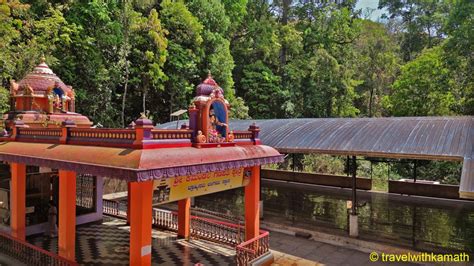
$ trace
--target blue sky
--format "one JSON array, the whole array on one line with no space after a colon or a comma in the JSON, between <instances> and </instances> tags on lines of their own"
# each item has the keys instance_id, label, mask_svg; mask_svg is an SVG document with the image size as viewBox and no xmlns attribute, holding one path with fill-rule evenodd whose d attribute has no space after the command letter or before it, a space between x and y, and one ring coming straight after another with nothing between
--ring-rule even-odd
<instances>
[{"instance_id":1,"label":"blue sky","mask_svg":"<svg viewBox=\"0 0 474 266\"><path fill-rule=\"evenodd\" d=\"M376 9L371 15L369 18L370 19L376 21L379 19L383 12L383 10L379 10L377 9L379 0L359 0L356 5L356 9L362 9L363 11L367 8Z\"/></svg>"}]
</instances>

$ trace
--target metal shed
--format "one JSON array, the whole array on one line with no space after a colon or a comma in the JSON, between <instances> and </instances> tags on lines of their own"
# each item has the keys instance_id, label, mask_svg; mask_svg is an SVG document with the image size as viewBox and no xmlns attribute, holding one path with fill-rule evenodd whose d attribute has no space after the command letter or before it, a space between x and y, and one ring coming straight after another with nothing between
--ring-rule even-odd
<instances>
[{"instance_id":1,"label":"metal shed","mask_svg":"<svg viewBox=\"0 0 474 266\"><path fill-rule=\"evenodd\" d=\"M230 129L235 131L242 130L247 130L249 123L255 122L261 129L260 137L263 144L272 146L282 153L317 153L335 155L352 155L391 158L404 158L434 160L444 160L463 161L463 167L460 186L460 197L474 199L474 116L462 116L460 117L401 117L379 118L320 118L286 119L244 120L234 120L230 122ZM159 125L160 128L174 128L176 123Z\"/></svg>"}]
</instances>

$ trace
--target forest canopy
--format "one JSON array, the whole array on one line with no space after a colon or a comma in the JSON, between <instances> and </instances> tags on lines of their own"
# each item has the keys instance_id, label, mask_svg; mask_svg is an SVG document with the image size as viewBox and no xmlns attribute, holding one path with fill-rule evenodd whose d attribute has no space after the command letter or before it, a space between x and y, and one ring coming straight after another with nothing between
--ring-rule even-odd
<instances>
[{"instance_id":1,"label":"forest canopy","mask_svg":"<svg viewBox=\"0 0 474 266\"><path fill-rule=\"evenodd\" d=\"M381 21L376 22L366 19L366 13L355 8L356 1L260 0L232 0L138 1L126 0L118 1L0 0L0 110L5 111L8 107L8 87L11 79L20 79L35 66L43 54L51 68L67 84L72 85L77 94L77 111L108 127L124 127L146 110L156 123L168 122L170 113L187 107L193 98L195 86L210 72L223 89L232 106L232 117L237 118L337 117L417 116L436 115L474 115L474 48L474 2L470 0L420 1L380 0L378 5L385 13Z\"/></svg>"}]
</instances>

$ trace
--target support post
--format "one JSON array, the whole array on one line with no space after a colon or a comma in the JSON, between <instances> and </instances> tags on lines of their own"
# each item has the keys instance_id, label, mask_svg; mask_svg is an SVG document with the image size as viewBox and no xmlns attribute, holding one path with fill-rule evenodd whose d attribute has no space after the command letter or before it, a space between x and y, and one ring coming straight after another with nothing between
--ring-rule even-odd
<instances>
[{"instance_id":1,"label":"support post","mask_svg":"<svg viewBox=\"0 0 474 266\"><path fill-rule=\"evenodd\" d=\"M127 184L128 191L127 198L127 224L130 224L130 220L131 212L130 213L131 205L131 199L132 195L131 190L131 184L129 181Z\"/></svg>"},{"instance_id":2,"label":"support post","mask_svg":"<svg viewBox=\"0 0 474 266\"><path fill-rule=\"evenodd\" d=\"M26 165L17 163L11 163L11 175L12 173L11 188L10 198L11 204L11 219L10 223L12 235L14 237L25 241L25 223L26 215L25 217L26 205Z\"/></svg>"},{"instance_id":3,"label":"support post","mask_svg":"<svg viewBox=\"0 0 474 266\"><path fill-rule=\"evenodd\" d=\"M246 240L249 240L259 235L260 226L259 213L259 204L260 170L260 166L253 166L251 178L249 184L245 188L245 228L246 228L245 232Z\"/></svg>"},{"instance_id":4,"label":"support post","mask_svg":"<svg viewBox=\"0 0 474 266\"><path fill-rule=\"evenodd\" d=\"M346 161L347 177L349 177L351 173L350 166L350 156L347 156Z\"/></svg>"},{"instance_id":5,"label":"support post","mask_svg":"<svg viewBox=\"0 0 474 266\"><path fill-rule=\"evenodd\" d=\"M59 170L59 235L58 245L59 255L75 262L75 242L76 220L76 173L72 171Z\"/></svg>"},{"instance_id":6,"label":"support post","mask_svg":"<svg viewBox=\"0 0 474 266\"><path fill-rule=\"evenodd\" d=\"M129 261L130 265L151 265L152 237L151 235L152 231L152 207L153 185L153 181L146 181L144 182L131 182L130 185L131 198L130 213L130 250Z\"/></svg>"},{"instance_id":7,"label":"support post","mask_svg":"<svg viewBox=\"0 0 474 266\"><path fill-rule=\"evenodd\" d=\"M356 192L357 188L356 183L357 179L357 167L356 156L352 156L352 204L351 213L349 219L349 235L352 237L357 237L358 235L358 225L357 206L357 194Z\"/></svg>"},{"instance_id":8,"label":"support post","mask_svg":"<svg viewBox=\"0 0 474 266\"><path fill-rule=\"evenodd\" d=\"M190 211L191 199L189 198L184 198L186 199L179 200L178 203L178 238L180 238L189 239L190 233Z\"/></svg>"},{"instance_id":9,"label":"support post","mask_svg":"<svg viewBox=\"0 0 474 266\"><path fill-rule=\"evenodd\" d=\"M414 183L416 183L417 179L417 160L414 160L414 168L413 175Z\"/></svg>"}]
</instances>

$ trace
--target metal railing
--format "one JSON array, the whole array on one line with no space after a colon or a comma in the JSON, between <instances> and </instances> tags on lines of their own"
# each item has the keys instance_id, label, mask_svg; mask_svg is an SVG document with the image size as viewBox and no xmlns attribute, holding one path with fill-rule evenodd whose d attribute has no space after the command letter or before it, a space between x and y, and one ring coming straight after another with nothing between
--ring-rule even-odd
<instances>
[{"instance_id":1,"label":"metal railing","mask_svg":"<svg viewBox=\"0 0 474 266\"><path fill-rule=\"evenodd\" d=\"M28 265L43 265L47 266L51 265L54 266L79 265L75 262L71 261L51 252L42 249L24 241L13 237L3 232L0 232L0 253L1 253Z\"/></svg>"},{"instance_id":2,"label":"metal railing","mask_svg":"<svg viewBox=\"0 0 474 266\"><path fill-rule=\"evenodd\" d=\"M242 243L236 246L236 261L238 266L249 265L251 261L253 261L261 256L262 256L269 252L269 232L265 231L261 231L259 236Z\"/></svg>"},{"instance_id":3,"label":"metal railing","mask_svg":"<svg viewBox=\"0 0 474 266\"><path fill-rule=\"evenodd\" d=\"M207 218L192 216L191 221L190 232L192 237L203 239L223 244L234 247L241 243L245 238L245 229L243 226L225 222Z\"/></svg>"},{"instance_id":4,"label":"metal railing","mask_svg":"<svg viewBox=\"0 0 474 266\"><path fill-rule=\"evenodd\" d=\"M236 252L236 261L238 265L247 265L252 261L269 252L269 232L260 230L260 235L254 238L244 242L245 236L245 228L243 225L230 223L209 218L200 217L192 215L190 223L190 231L191 237L210 241L229 246L235 248ZM152 214L152 225L158 228L175 232L178 232L178 213L174 211L154 208ZM125 205L117 201L103 199L104 213L126 219L126 212L122 211L125 208L120 204Z\"/></svg>"}]
</instances>

